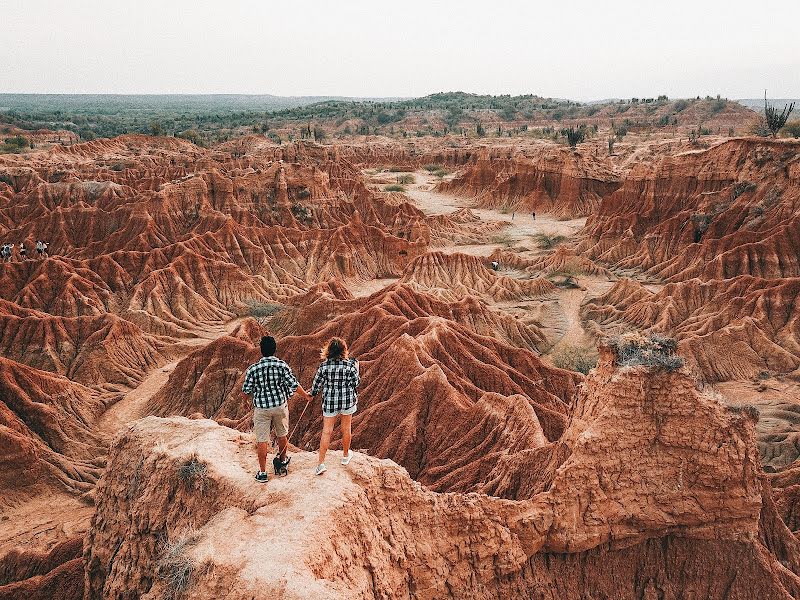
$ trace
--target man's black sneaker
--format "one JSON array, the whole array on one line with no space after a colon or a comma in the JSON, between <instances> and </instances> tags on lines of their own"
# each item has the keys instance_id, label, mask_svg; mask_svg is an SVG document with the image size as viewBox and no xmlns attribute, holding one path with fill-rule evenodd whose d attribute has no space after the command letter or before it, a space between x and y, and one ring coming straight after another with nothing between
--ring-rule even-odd
<instances>
[{"instance_id":1,"label":"man's black sneaker","mask_svg":"<svg viewBox=\"0 0 800 600\"><path fill-rule=\"evenodd\" d=\"M258 471L255 477L255 478L257 482L262 483L267 482L268 480L268 474L265 472Z\"/></svg>"}]
</instances>

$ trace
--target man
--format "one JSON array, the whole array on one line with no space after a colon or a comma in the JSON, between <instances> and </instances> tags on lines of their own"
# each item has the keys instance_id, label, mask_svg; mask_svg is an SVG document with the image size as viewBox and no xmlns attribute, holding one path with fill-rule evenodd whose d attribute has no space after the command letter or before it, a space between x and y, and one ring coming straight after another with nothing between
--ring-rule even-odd
<instances>
[{"instance_id":1,"label":"man","mask_svg":"<svg viewBox=\"0 0 800 600\"><path fill-rule=\"evenodd\" d=\"M276 475L280 469L284 474L290 461L286 456L288 440L289 415L287 402L288 398L297 392L309 402L312 398L299 384L290 367L282 360L274 356L276 349L276 342L273 336L264 336L260 342L262 357L259 361L249 366L246 372L242 390L246 395L252 395L254 432L256 436L259 470L254 479L261 483L268 481L266 469L267 447L271 427L275 429L279 450L275 463Z\"/></svg>"}]
</instances>

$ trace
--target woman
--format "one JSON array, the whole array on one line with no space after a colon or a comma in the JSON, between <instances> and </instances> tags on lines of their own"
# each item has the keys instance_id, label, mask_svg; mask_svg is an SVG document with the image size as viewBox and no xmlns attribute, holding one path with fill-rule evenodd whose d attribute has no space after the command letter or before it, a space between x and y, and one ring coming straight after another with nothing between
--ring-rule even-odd
<instances>
[{"instance_id":1,"label":"woman","mask_svg":"<svg viewBox=\"0 0 800 600\"><path fill-rule=\"evenodd\" d=\"M348 350L346 342L340 338L334 336L322 350L321 355L323 361L314 377L310 393L314 397L322 390L323 428L319 450L319 463L314 474L321 475L327 470L324 461L337 416L339 417L342 434L343 456L340 464L347 465L350 461L351 425L352 415L357 411L357 396L356 389L360 382L358 360L348 358Z\"/></svg>"}]
</instances>

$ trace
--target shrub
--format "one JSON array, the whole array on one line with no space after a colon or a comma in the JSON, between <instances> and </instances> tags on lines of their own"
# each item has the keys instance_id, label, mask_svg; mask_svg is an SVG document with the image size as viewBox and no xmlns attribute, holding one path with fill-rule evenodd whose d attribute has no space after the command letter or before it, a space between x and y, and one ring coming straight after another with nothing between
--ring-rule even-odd
<instances>
[{"instance_id":1,"label":"shrub","mask_svg":"<svg viewBox=\"0 0 800 600\"><path fill-rule=\"evenodd\" d=\"M204 481L207 475L207 466L204 462L200 461L196 453L195 453L185 462L178 467L178 474L181 480L186 483L190 483L197 480Z\"/></svg>"},{"instance_id":2,"label":"shrub","mask_svg":"<svg viewBox=\"0 0 800 600\"><path fill-rule=\"evenodd\" d=\"M162 540L160 547L160 557L157 564L157 575L165 582L165 599L172 600L179 598L185 594L189 587L194 569L194 561L187 554L188 548L197 542L199 535L192 529L186 529L171 540L167 538Z\"/></svg>"},{"instance_id":3,"label":"shrub","mask_svg":"<svg viewBox=\"0 0 800 600\"><path fill-rule=\"evenodd\" d=\"M546 249L550 249L563 242L566 238L566 236L550 233L543 233L538 233L531 236L539 248Z\"/></svg>"},{"instance_id":4,"label":"shrub","mask_svg":"<svg viewBox=\"0 0 800 600\"><path fill-rule=\"evenodd\" d=\"M766 90L765 92L765 116L766 124L773 137L777 137L777 132L783 128L794 108L795 104L791 103L785 106L779 114L777 107L768 105L767 101Z\"/></svg>"},{"instance_id":5,"label":"shrub","mask_svg":"<svg viewBox=\"0 0 800 600\"><path fill-rule=\"evenodd\" d=\"M553 363L556 367L579 372L585 375L589 373L597 364L598 357L596 353L592 348L569 345L564 345L555 351L552 356Z\"/></svg>"},{"instance_id":6,"label":"shrub","mask_svg":"<svg viewBox=\"0 0 800 600\"><path fill-rule=\"evenodd\" d=\"M684 359L676 354L677 343L674 339L658 334L643 335L638 333L620 335L611 339L609 344L616 356L616 363L621 366L635 366L642 365L653 368L666 370L672 372L684 366Z\"/></svg>"},{"instance_id":7,"label":"shrub","mask_svg":"<svg viewBox=\"0 0 800 600\"><path fill-rule=\"evenodd\" d=\"M384 187L384 191L389 192L405 192L406 188L401 185L397 184L392 184Z\"/></svg>"},{"instance_id":8,"label":"shrub","mask_svg":"<svg viewBox=\"0 0 800 600\"><path fill-rule=\"evenodd\" d=\"M397 176L396 180L398 184L412 184L416 182L415 177L411 174L405 174Z\"/></svg>"},{"instance_id":9,"label":"shrub","mask_svg":"<svg viewBox=\"0 0 800 600\"><path fill-rule=\"evenodd\" d=\"M800 120L795 120L790 122L789 122L782 128L781 133L788 137L800 138Z\"/></svg>"},{"instance_id":10,"label":"shrub","mask_svg":"<svg viewBox=\"0 0 800 600\"><path fill-rule=\"evenodd\" d=\"M402 173L407 171L406 167L400 166L392 166L388 167L387 171L393 173Z\"/></svg>"},{"instance_id":11,"label":"shrub","mask_svg":"<svg viewBox=\"0 0 800 600\"><path fill-rule=\"evenodd\" d=\"M305 199L311 197L311 193L307 188L303 188L298 191L297 196L300 199Z\"/></svg>"},{"instance_id":12,"label":"shrub","mask_svg":"<svg viewBox=\"0 0 800 600\"><path fill-rule=\"evenodd\" d=\"M582 125L577 128L573 126L562 130L562 135L564 135L567 139L569 146L574 148L586 138L586 132L585 127Z\"/></svg>"},{"instance_id":13,"label":"shrub","mask_svg":"<svg viewBox=\"0 0 800 600\"><path fill-rule=\"evenodd\" d=\"M505 246L506 247L511 247L515 243L515 239L508 234L502 233L496 235L492 237L492 243Z\"/></svg>"},{"instance_id":14,"label":"shrub","mask_svg":"<svg viewBox=\"0 0 800 600\"><path fill-rule=\"evenodd\" d=\"M437 164L430 164L423 166L423 169L428 171L432 173L442 169L443 167Z\"/></svg>"},{"instance_id":15,"label":"shrub","mask_svg":"<svg viewBox=\"0 0 800 600\"><path fill-rule=\"evenodd\" d=\"M247 300L246 303L248 307L248 311L249 315L255 318L261 318L274 316L282 310L283 306L279 304L270 303L254 300Z\"/></svg>"},{"instance_id":16,"label":"shrub","mask_svg":"<svg viewBox=\"0 0 800 600\"><path fill-rule=\"evenodd\" d=\"M438 169L432 173L436 176L436 177L441 178L449 174L449 173L450 172L445 169L441 168L442 169Z\"/></svg>"}]
</instances>

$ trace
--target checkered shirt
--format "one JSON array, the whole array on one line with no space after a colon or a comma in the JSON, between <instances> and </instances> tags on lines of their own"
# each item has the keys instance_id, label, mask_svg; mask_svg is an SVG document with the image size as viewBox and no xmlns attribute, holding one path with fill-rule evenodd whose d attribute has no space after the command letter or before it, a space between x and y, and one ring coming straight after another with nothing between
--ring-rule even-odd
<instances>
[{"instance_id":1,"label":"checkered shirt","mask_svg":"<svg viewBox=\"0 0 800 600\"><path fill-rule=\"evenodd\" d=\"M357 402L356 388L360 383L359 369L358 362L354 359L343 360L339 359L328 359L321 364L314 377L310 392L312 397L322 391L322 407L324 412L331 413L352 408Z\"/></svg>"},{"instance_id":2,"label":"checkered shirt","mask_svg":"<svg viewBox=\"0 0 800 600\"><path fill-rule=\"evenodd\" d=\"M281 359L272 356L263 358L249 367L246 372L242 390L245 394L252 395L253 406L257 408L275 408L283 405L299 386L299 383L292 372L291 368Z\"/></svg>"}]
</instances>

